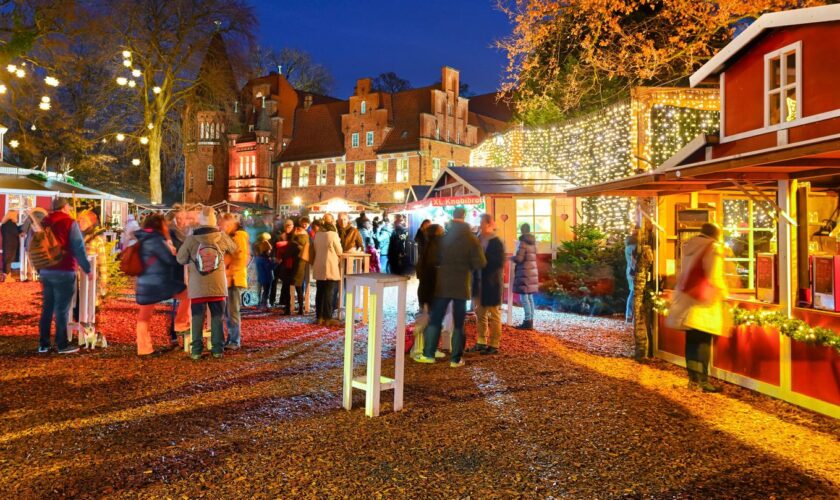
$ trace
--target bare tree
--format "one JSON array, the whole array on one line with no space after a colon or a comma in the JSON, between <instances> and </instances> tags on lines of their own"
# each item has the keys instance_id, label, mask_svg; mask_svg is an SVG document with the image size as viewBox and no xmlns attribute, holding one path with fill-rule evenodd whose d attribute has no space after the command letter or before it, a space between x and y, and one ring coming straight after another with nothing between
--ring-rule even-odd
<instances>
[{"instance_id":1,"label":"bare tree","mask_svg":"<svg viewBox=\"0 0 840 500\"><path fill-rule=\"evenodd\" d=\"M136 133L148 147L150 199L152 203L162 203L161 168L162 147L168 123L177 119L177 111L184 101L194 95L196 89L209 83L198 78L199 68L209 41L216 32L226 34L229 38L248 43L256 21L251 8L243 0L114 0L102 6L105 16L112 20L111 32L119 41L114 54L117 65L122 54L127 73L117 83L136 93L142 118Z\"/></svg>"},{"instance_id":2,"label":"bare tree","mask_svg":"<svg viewBox=\"0 0 840 500\"><path fill-rule=\"evenodd\" d=\"M332 90L334 79L329 69L322 65L314 62L309 54L302 50L291 48L284 48L278 51L271 48L261 48L255 52L256 56L255 67L256 77L271 71L280 71L286 78L292 86L299 90L320 94L327 94Z\"/></svg>"},{"instance_id":3,"label":"bare tree","mask_svg":"<svg viewBox=\"0 0 840 500\"><path fill-rule=\"evenodd\" d=\"M384 72L373 79L373 89L383 92L394 93L410 89L412 88L410 83L408 80L401 78L394 72Z\"/></svg>"}]
</instances>

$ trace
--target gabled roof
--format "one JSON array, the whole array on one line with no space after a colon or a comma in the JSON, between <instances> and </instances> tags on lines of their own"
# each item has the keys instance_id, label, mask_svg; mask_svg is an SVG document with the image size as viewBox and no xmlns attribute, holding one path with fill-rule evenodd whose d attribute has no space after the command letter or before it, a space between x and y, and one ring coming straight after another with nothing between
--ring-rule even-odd
<instances>
[{"instance_id":1,"label":"gabled roof","mask_svg":"<svg viewBox=\"0 0 840 500\"><path fill-rule=\"evenodd\" d=\"M431 113L431 91L435 86L421 88L404 91L392 94L392 104L393 128L377 150L381 153L415 150L419 149L420 129L420 113Z\"/></svg>"},{"instance_id":2,"label":"gabled roof","mask_svg":"<svg viewBox=\"0 0 840 500\"><path fill-rule=\"evenodd\" d=\"M298 108L295 112L295 124L292 139L286 149L281 153L279 160L283 162L288 161L323 158L339 156L344 155L344 138L341 128L341 116L349 112L349 101L337 101L324 104L313 105L308 108Z\"/></svg>"},{"instance_id":3,"label":"gabled roof","mask_svg":"<svg viewBox=\"0 0 840 500\"><path fill-rule=\"evenodd\" d=\"M512 194L562 194L576 186L567 181L542 169L535 168L527 169L472 167L446 167L432 186L432 190L439 187L439 183L449 175L468 187L479 195Z\"/></svg>"},{"instance_id":4,"label":"gabled roof","mask_svg":"<svg viewBox=\"0 0 840 500\"><path fill-rule=\"evenodd\" d=\"M477 127L477 144L481 144L486 138L495 134L504 132L509 128L510 123L502 121L470 111L468 114L468 124Z\"/></svg>"},{"instance_id":5,"label":"gabled roof","mask_svg":"<svg viewBox=\"0 0 840 500\"><path fill-rule=\"evenodd\" d=\"M510 105L510 102L504 94L499 100L499 94L495 92L484 94L476 95L469 98L469 111L502 122L509 122L513 116L513 111Z\"/></svg>"},{"instance_id":6,"label":"gabled roof","mask_svg":"<svg viewBox=\"0 0 840 500\"><path fill-rule=\"evenodd\" d=\"M822 6L769 13L761 16L746 29L708 61L689 78L692 88L707 78L718 74L724 69L728 62L745 48L754 40L767 30L789 26L835 21L840 20L840 4Z\"/></svg>"}]
</instances>

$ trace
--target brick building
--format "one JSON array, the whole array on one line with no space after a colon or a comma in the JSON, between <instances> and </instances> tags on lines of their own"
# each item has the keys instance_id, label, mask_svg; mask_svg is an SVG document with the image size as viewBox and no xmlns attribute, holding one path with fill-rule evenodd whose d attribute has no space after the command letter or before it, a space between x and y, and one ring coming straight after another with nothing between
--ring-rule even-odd
<instances>
[{"instance_id":1,"label":"brick building","mask_svg":"<svg viewBox=\"0 0 840 500\"><path fill-rule=\"evenodd\" d=\"M493 114L499 107L491 96L477 96L477 100L486 111L481 115L469 111L469 99L459 95L459 72L444 66L439 84L395 93L373 90L370 78L358 80L354 94L346 101L299 91L292 87L282 74L274 73L249 81L238 94L224 85L225 105L201 100L187 109L185 201L212 204L225 200L245 206L278 210L290 206L297 197L304 206L334 197L375 204L390 204L401 201L396 193L403 195L410 185L430 185L444 166L469 164L470 150L487 135L505 128L504 112ZM221 36L216 35L211 41L202 70L219 74L229 70L230 66Z\"/></svg>"}]
</instances>

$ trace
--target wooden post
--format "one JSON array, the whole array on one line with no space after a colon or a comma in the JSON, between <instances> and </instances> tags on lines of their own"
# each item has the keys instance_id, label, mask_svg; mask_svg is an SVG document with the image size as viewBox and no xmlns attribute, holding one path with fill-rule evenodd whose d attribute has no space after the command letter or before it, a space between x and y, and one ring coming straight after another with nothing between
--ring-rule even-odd
<instances>
[{"instance_id":1,"label":"wooden post","mask_svg":"<svg viewBox=\"0 0 840 500\"><path fill-rule=\"evenodd\" d=\"M344 363L343 398L343 405L346 410L352 410L352 392L354 353L353 331L354 323L352 316L345 316L345 340ZM352 307L355 290L348 290L346 294L345 303L346 307Z\"/></svg>"}]
</instances>

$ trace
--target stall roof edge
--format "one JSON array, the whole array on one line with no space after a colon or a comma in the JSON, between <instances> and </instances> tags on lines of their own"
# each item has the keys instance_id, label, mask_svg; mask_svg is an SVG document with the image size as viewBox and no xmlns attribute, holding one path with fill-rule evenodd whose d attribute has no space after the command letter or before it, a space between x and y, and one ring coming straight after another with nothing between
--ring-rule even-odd
<instances>
[{"instance_id":1,"label":"stall roof edge","mask_svg":"<svg viewBox=\"0 0 840 500\"><path fill-rule=\"evenodd\" d=\"M445 167L441 174L433 183L425 197L429 198L432 194L434 189L444 177L448 173L473 191L482 195L507 194L564 194L576 186L571 183L553 174L542 169L532 168L501 168L479 167L465 167ZM544 188L538 191L534 188Z\"/></svg>"}]
</instances>

